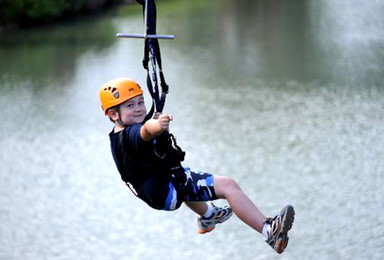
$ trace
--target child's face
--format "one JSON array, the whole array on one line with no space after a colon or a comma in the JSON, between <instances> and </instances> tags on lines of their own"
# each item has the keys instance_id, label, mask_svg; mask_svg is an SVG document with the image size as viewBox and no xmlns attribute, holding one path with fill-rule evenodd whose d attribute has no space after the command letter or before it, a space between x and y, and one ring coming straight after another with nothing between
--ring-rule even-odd
<instances>
[{"instance_id":1,"label":"child's face","mask_svg":"<svg viewBox=\"0 0 384 260\"><path fill-rule=\"evenodd\" d=\"M124 124L125 125L131 125L137 123L142 123L144 120L146 116L147 111L145 106L144 97L141 95L126 101L120 105L120 112L121 120Z\"/></svg>"}]
</instances>

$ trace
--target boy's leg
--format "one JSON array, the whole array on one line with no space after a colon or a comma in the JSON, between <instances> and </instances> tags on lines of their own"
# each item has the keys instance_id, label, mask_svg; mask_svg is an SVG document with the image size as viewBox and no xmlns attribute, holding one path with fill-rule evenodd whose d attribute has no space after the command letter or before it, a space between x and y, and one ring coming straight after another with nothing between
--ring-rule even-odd
<instances>
[{"instance_id":1,"label":"boy's leg","mask_svg":"<svg viewBox=\"0 0 384 260\"><path fill-rule=\"evenodd\" d=\"M231 208L236 215L245 223L257 231L262 233L263 225L267 218L266 217L249 198L241 189L235 181L227 177L221 176L214 176L214 187L217 197L222 198L227 200Z\"/></svg>"},{"instance_id":2,"label":"boy's leg","mask_svg":"<svg viewBox=\"0 0 384 260\"><path fill-rule=\"evenodd\" d=\"M215 206L211 201L218 199L214 191L214 175L200 171L192 171L189 167L185 167L184 170L185 177L187 181L183 182L184 186L183 188L184 194L184 203L193 211L198 215L197 221L198 229L198 233L203 234L211 231L215 228L216 224L222 223L229 219L232 215L232 210L228 206L220 207Z\"/></svg>"},{"instance_id":3,"label":"boy's leg","mask_svg":"<svg viewBox=\"0 0 384 260\"><path fill-rule=\"evenodd\" d=\"M189 208L197 214L197 215L202 216L207 212L208 207L206 202L202 201L190 201L188 202L184 202Z\"/></svg>"}]
</instances>

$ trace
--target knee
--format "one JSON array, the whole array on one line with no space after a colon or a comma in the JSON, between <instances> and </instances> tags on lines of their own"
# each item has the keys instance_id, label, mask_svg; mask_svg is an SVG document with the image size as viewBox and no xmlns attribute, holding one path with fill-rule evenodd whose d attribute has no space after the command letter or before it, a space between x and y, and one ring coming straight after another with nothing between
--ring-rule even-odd
<instances>
[{"instance_id":1,"label":"knee","mask_svg":"<svg viewBox=\"0 0 384 260\"><path fill-rule=\"evenodd\" d=\"M223 181L225 186L226 186L227 189L239 189L239 187L236 181L232 179L229 177L223 177Z\"/></svg>"},{"instance_id":2,"label":"knee","mask_svg":"<svg viewBox=\"0 0 384 260\"><path fill-rule=\"evenodd\" d=\"M228 177L224 176L215 176L215 182L214 186L216 194L219 198L226 198L226 197L234 192L241 190L239 186L236 181Z\"/></svg>"}]
</instances>

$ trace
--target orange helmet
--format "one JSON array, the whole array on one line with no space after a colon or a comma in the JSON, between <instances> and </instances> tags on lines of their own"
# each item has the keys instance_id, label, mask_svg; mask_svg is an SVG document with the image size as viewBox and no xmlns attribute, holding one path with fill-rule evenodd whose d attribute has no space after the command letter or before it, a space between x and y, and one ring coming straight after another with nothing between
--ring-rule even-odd
<instances>
[{"instance_id":1,"label":"orange helmet","mask_svg":"<svg viewBox=\"0 0 384 260\"><path fill-rule=\"evenodd\" d=\"M143 94L143 91L137 83L131 79L127 78L117 78L107 82L101 87L100 92L100 96L101 106L105 114L106 115L109 108L113 107L122 103L130 99Z\"/></svg>"}]
</instances>

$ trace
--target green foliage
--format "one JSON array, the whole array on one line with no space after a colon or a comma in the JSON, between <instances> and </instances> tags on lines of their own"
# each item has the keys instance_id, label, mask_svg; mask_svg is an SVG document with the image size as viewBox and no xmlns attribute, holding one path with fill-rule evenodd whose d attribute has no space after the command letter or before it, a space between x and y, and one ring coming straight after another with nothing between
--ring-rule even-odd
<instances>
[{"instance_id":1,"label":"green foliage","mask_svg":"<svg viewBox=\"0 0 384 260\"><path fill-rule=\"evenodd\" d=\"M98 8L109 2L114 2L114 0L0 0L0 25L7 25L7 24L24 26L36 24L46 23L55 19L62 17L63 15L83 10Z\"/></svg>"},{"instance_id":2,"label":"green foliage","mask_svg":"<svg viewBox=\"0 0 384 260\"><path fill-rule=\"evenodd\" d=\"M60 14L68 8L68 2L67 4L65 0L57 0L53 1L49 0L27 0L26 3L25 12L28 18L35 19L39 19L40 17L44 17L51 18L60 16Z\"/></svg>"}]
</instances>

